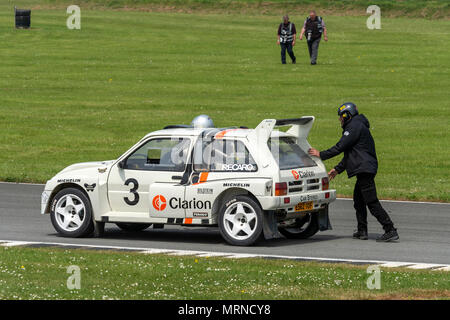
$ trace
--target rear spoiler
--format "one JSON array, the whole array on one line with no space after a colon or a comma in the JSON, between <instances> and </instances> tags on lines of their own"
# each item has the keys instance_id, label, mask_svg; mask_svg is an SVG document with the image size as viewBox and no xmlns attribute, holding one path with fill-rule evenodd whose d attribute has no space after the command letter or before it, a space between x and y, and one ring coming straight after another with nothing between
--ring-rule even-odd
<instances>
[{"instance_id":1,"label":"rear spoiler","mask_svg":"<svg viewBox=\"0 0 450 320\"><path fill-rule=\"evenodd\" d=\"M266 143L275 127L290 126L292 127L286 133L296 136L298 139L302 138L306 139L312 126L314 122L315 118L314 116L305 116L300 118L280 119L266 119L261 122L255 129L254 133L258 142Z\"/></svg>"},{"instance_id":2,"label":"rear spoiler","mask_svg":"<svg viewBox=\"0 0 450 320\"><path fill-rule=\"evenodd\" d=\"M315 118L314 116L305 116L300 118L280 119L266 119L262 121L248 137L248 138L254 140L259 147L258 150L263 150L262 146L267 144L272 132L275 127L291 126L286 133L297 137L297 142L299 146L306 150L310 148L310 146L306 139L311 129L314 122Z\"/></svg>"},{"instance_id":3,"label":"rear spoiler","mask_svg":"<svg viewBox=\"0 0 450 320\"><path fill-rule=\"evenodd\" d=\"M305 117L298 118L280 119L276 120L275 126L298 125L304 125L311 121L314 121L314 117L312 116L303 116Z\"/></svg>"}]
</instances>

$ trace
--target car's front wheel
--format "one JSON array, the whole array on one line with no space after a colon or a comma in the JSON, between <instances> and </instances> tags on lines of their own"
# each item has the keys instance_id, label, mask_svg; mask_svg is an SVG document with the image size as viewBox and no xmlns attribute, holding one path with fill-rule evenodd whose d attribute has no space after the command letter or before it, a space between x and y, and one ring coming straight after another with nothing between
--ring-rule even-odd
<instances>
[{"instance_id":1,"label":"car's front wheel","mask_svg":"<svg viewBox=\"0 0 450 320\"><path fill-rule=\"evenodd\" d=\"M242 195L236 195L225 201L220 210L218 223L221 235L227 242L233 245L247 246L253 244L261 237L263 228L262 226L263 222L263 212L260 206L250 197Z\"/></svg>"},{"instance_id":2,"label":"car's front wheel","mask_svg":"<svg viewBox=\"0 0 450 320\"><path fill-rule=\"evenodd\" d=\"M151 224L141 223L116 223L117 226L121 229L125 231L132 232L137 232L142 231L146 229L151 226Z\"/></svg>"},{"instance_id":3,"label":"car's front wheel","mask_svg":"<svg viewBox=\"0 0 450 320\"><path fill-rule=\"evenodd\" d=\"M57 232L68 237L80 237L90 235L94 230L94 226L92 218L92 209L91 204L87 196L81 191L75 188L66 188L57 193L52 202L50 215L52 223Z\"/></svg>"},{"instance_id":4,"label":"car's front wheel","mask_svg":"<svg viewBox=\"0 0 450 320\"><path fill-rule=\"evenodd\" d=\"M311 237L319 231L318 213L309 213L304 216L295 220L295 223L289 226L279 228L280 233L289 239L305 239Z\"/></svg>"}]
</instances>

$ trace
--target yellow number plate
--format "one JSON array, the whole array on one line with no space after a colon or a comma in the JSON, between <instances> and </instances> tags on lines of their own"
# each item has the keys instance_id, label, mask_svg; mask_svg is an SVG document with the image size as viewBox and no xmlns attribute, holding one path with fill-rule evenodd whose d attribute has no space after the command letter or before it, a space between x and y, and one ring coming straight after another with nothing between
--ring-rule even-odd
<instances>
[{"instance_id":1,"label":"yellow number plate","mask_svg":"<svg viewBox=\"0 0 450 320\"><path fill-rule=\"evenodd\" d=\"M313 203L311 200L310 202L306 202L298 203L295 207L295 211L298 212L302 211L311 210L313 209Z\"/></svg>"}]
</instances>

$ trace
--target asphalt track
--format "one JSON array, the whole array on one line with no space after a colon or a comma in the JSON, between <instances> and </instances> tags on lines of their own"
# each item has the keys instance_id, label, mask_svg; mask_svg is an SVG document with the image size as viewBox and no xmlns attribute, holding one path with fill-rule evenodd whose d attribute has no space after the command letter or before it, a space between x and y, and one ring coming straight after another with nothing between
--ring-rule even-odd
<instances>
[{"instance_id":1,"label":"asphalt track","mask_svg":"<svg viewBox=\"0 0 450 320\"><path fill-rule=\"evenodd\" d=\"M398 261L419 263L450 264L450 204L401 202L382 201L383 205L392 217L400 235L400 241L392 243L376 243L375 238L383 231L373 216L369 217L369 241L353 240L351 235L355 227L355 219L352 200L339 199L330 206L330 217L333 229L325 232L320 232L308 240L295 240L279 239L261 242L251 247L235 247L227 245L222 239L217 229L211 228L168 226L164 229L150 229L137 233L127 233L120 230L112 224L107 224L105 235L101 238L66 238L58 236L51 224L49 215L40 215L40 196L44 185L0 183L0 240L7 240L68 243L96 246L119 246L123 247L188 250L291 256L297 256L339 259Z\"/></svg>"}]
</instances>

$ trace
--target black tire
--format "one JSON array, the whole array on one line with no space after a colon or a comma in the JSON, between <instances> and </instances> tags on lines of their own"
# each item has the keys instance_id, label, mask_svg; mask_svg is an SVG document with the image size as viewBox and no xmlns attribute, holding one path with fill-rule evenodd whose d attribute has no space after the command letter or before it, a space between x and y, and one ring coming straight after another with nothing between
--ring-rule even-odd
<instances>
[{"instance_id":1,"label":"black tire","mask_svg":"<svg viewBox=\"0 0 450 320\"><path fill-rule=\"evenodd\" d=\"M287 238L290 239L306 239L316 234L319 230L318 213L312 213L308 215L307 214L306 219L297 219L298 226L297 227L298 229L294 228L280 227L279 232ZM306 227L302 228L306 223L310 223Z\"/></svg>"},{"instance_id":2,"label":"black tire","mask_svg":"<svg viewBox=\"0 0 450 320\"><path fill-rule=\"evenodd\" d=\"M117 226L121 229L125 231L133 232L137 232L142 231L146 229L151 226L151 224L141 223L116 223Z\"/></svg>"},{"instance_id":3,"label":"black tire","mask_svg":"<svg viewBox=\"0 0 450 320\"><path fill-rule=\"evenodd\" d=\"M222 236L229 244L239 246L248 246L252 245L256 242L262 237L263 232L263 212L259 204L252 199L251 197L243 195L237 195L229 198L223 203L219 211L218 222L220 232ZM229 208L230 213L234 211L236 215L238 210L234 208L239 204L245 204L245 209L250 211L253 210L256 215L255 219L253 219L247 223L253 231L250 236L244 239L237 239L230 234L229 229L230 231L231 222L225 221L224 216ZM237 237L245 237L245 235L239 235L238 233ZM249 235L244 232L241 232L247 235ZM253 220L255 220L254 224Z\"/></svg>"},{"instance_id":4,"label":"black tire","mask_svg":"<svg viewBox=\"0 0 450 320\"><path fill-rule=\"evenodd\" d=\"M81 190L74 188L67 188L59 191L53 199L51 204L50 213L51 221L56 231L60 234L66 237L82 237L87 236L92 234L94 230L94 225L92 215L92 207L89 199ZM61 216L55 212L57 204L59 204L60 199L62 204L65 202L62 199L67 196L73 196L77 205L79 201L85 207L78 215L83 217L82 223L76 229L72 230L68 230L63 228L60 224L61 220L66 218L61 218ZM66 201L66 208L67 206L67 199Z\"/></svg>"}]
</instances>

